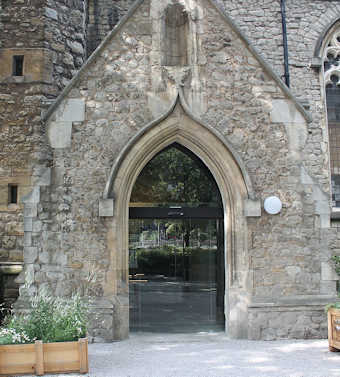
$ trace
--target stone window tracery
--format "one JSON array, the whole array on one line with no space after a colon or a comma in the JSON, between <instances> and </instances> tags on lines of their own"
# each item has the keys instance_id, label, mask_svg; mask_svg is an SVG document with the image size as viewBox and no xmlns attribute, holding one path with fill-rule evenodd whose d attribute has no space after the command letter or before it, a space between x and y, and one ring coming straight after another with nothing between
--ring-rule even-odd
<instances>
[{"instance_id":1,"label":"stone window tracery","mask_svg":"<svg viewBox=\"0 0 340 377\"><path fill-rule=\"evenodd\" d=\"M331 175L332 187L332 203L333 207L340 207L340 27L338 27L332 35L325 49L324 56L324 79L326 98L329 138Z\"/></svg>"}]
</instances>

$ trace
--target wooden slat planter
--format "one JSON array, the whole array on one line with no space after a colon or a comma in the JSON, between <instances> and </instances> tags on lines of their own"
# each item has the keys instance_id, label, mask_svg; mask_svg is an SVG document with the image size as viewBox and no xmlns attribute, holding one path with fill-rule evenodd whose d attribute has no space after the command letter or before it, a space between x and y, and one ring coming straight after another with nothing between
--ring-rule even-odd
<instances>
[{"instance_id":1,"label":"wooden slat planter","mask_svg":"<svg viewBox=\"0 0 340 377\"><path fill-rule=\"evenodd\" d=\"M328 311L328 332L329 350L335 352L339 352L340 350L340 309L330 308Z\"/></svg>"},{"instance_id":2,"label":"wooden slat planter","mask_svg":"<svg viewBox=\"0 0 340 377\"><path fill-rule=\"evenodd\" d=\"M88 342L86 338L84 339L79 339L78 342L68 342L48 343L44 344L40 341L36 341L35 344L11 345L0 345L0 375L35 374L39 376L44 375L44 373L62 373L73 372L88 373Z\"/></svg>"}]
</instances>

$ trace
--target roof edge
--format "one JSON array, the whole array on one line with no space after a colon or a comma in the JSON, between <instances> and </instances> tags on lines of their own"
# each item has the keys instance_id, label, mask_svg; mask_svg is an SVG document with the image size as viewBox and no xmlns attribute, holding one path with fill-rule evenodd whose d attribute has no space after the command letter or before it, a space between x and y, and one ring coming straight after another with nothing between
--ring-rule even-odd
<instances>
[{"instance_id":1,"label":"roof edge","mask_svg":"<svg viewBox=\"0 0 340 377\"><path fill-rule=\"evenodd\" d=\"M214 0L207 0L219 13L232 28L233 30L246 45L267 72L279 86L289 99L293 101L293 102L309 124L312 122L312 116L304 108L290 89L286 86L268 63L264 59L239 27ZM66 97L79 80L82 74L106 46L113 36L119 32L120 30L145 0L136 0L135 2L128 12L105 38L80 69L65 88L63 90L54 102L42 116L42 120L46 122L51 116L60 104Z\"/></svg>"},{"instance_id":2,"label":"roof edge","mask_svg":"<svg viewBox=\"0 0 340 377\"><path fill-rule=\"evenodd\" d=\"M313 119L310 113L306 111L296 97L292 92L283 82L273 69L260 54L257 49L253 46L251 42L236 23L235 23L215 1L216 0L206 0L210 2L225 20L231 26L233 30L238 36L246 45L247 47L254 55L266 71L279 86L289 99L293 101L297 108L301 113L308 123L311 123Z\"/></svg>"},{"instance_id":3,"label":"roof edge","mask_svg":"<svg viewBox=\"0 0 340 377\"><path fill-rule=\"evenodd\" d=\"M77 83L79 81L82 74L88 67L104 49L113 36L118 33L125 24L129 19L135 12L144 1L145 0L136 0L134 4L122 19L118 23L112 30L104 39L90 56L69 83L62 91L53 103L43 115L42 118L43 121L48 121L51 116L60 104L66 97Z\"/></svg>"}]
</instances>

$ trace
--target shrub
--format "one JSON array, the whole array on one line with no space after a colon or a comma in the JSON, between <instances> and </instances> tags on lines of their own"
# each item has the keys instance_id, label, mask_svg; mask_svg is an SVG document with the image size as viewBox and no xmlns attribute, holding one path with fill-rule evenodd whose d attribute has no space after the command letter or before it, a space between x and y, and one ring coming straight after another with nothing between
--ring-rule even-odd
<instances>
[{"instance_id":1,"label":"shrub","mask_svg":"<svg viewBox=\"0 0 340 377\"><path fill-rule=\"evenodd\" d=\"M336 273L340 276L340 256L335 255L331 257L331 261L333 262ZM330 308L340 309L340 302L335 302L327 305L326 305L325 310L327 313ZM338 294L340 298L339 286L337 286L338 288Z\"/></svg>"},{"instance_id":2,"label":"shrub","mask_svg":"<svg viewBox=\"0 0 340 377\"><path fill-rule=\"evenodd\" d=\"M30 343L36 340L41 340L46 343L53 342L70 341L74 341L86 336L88 313L88 303L82 299L79 295L75 295L70 298L56 298L49 295L45 292L32 296L30 303L30 311L25 315L13 314L6 318L5 323L5 327L0 329L0 344L26 343Z\"/></svg>"},{"instance_id":3,"label":"shrub","mask_svg":"<svg viewBox=\"0 0 340 377\"><path fill-rule=\"evenodd\" d=\"M30 339L28 335L23 331L18 332L13 328L1 328L0 331L0 345L13 344L20 344L31 343L36 340L34 339Z\"/></svg>"}]
</instances>

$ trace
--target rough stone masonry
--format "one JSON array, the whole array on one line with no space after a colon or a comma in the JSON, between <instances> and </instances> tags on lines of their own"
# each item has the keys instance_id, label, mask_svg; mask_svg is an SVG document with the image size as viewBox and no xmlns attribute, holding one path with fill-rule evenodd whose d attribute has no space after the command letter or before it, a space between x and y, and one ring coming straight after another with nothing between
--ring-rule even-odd
<instances>
[{"instance_id":1,"label":"rough stone masonry","mask_svg":"<svg viewBox=\"0 0 340 377\"><path fill-rule=\"evenodd\" d=\"M21 285L17 307L24 306L28 295L46 286L57 295L67 295L80 288L95 298L91 326L91 335L95 341L125 338L128 334L127 211L130 191L138 172L155 153L174 141L188 147L204 161L217 180L225 205L227 275L225 301L226 328L231 336L254 339L313 338L326 335L326 320L322 306L336 296L336 277L329 261L331 256L339 253L340 237L331 203L329 141L323 69L325 48L339 25L340 5L335 1L307 1L287 0L286 5L291 88L283 85L283 54L280 1L236 1L184 0L159 2L155 0L131 1L41 1L38 8L30 0L0 1L2 33L0 40L0 234L0 263L24 262L24 271L17 280ZM164 31L166 11L177 4L187 16L187 26L182 34L185 44L172 47ZM283 202L283 209L279 215L269 215L263 209L263 201L274 194ZM25 56L23 76L13 76L13 56ZM9 203L9 185L18 185L18 203ZM187 59L168 59L165 46L180 53ZM97 279L88 281L93 272ZM93 55L87 56L102 42Z\"/></svg>"}]
</instances>

